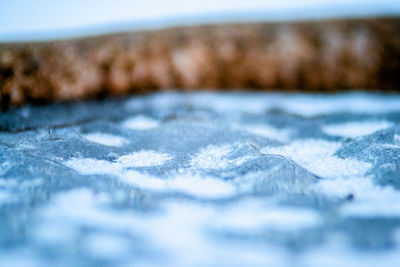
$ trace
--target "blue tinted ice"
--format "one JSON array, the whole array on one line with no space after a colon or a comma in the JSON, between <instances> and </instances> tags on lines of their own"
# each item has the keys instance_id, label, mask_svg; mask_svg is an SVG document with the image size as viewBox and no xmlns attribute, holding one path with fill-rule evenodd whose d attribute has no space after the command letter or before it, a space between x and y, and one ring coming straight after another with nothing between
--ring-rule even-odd
<instances>
[{"instance_id":1,"label":"blue tinted ice","mask_svg":"<svg viewBox=\"0 0 400 267\"><path fill-rule=\"evenodd\" d=\"M329 95L230 93L165 93L121 99L108 99L103 101L60 104L37 107L29 106L0 113L0 266L130 266L135 265L166 266L267 266L398 266L400 256L400 96L358 93Z\"/></svg>"}]
</instances>

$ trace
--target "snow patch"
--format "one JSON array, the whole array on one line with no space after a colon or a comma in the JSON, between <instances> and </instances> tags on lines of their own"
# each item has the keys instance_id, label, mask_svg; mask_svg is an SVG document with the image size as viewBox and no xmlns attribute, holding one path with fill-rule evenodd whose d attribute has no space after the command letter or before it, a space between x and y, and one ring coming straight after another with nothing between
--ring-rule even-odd
<instances>
[{"instance_id":1,"label":"snow patch","mask_svg":"<svg viewBox=\"0 0 400 267\"><path fill-rule=\"evenodd\" d=\"M141 115L139 115L128 119L123 122L122 123L122 127L135 130L146 130L155 128L159 126L160 122L149 117Z\"/></svg>"},{"instance_id":2,"label":"snow patch","mask_svg":"<svg viewBox=\"0 0 400 267\"><path fill-rule=\"evenodd\" d=\"M317 139L308 139L306 140L296 141L284 146L274 147L266 147L261 149L261 153L282 155L291 159L301 166L313 173L319 176L326 178L351 177L362 177L372 166L372 164L354 159L343 159L333 155L340 146L340 142L333 142Z\"/></svg>"},{"instance_id":3,"label":"snow patch","mask_svg":"<svg viewBox=\"0 0 400 267\"><path fill-rule=\"evenodd\" d=\"M210 145L205 148L201 150L191 158L190 164L193 169L215 170L219 170L234 166L238 166L252 157L248 156L244 156L239 158L231 158L229 157L234 150L234 146L230 145Z\"/></svg>"},{"instance_id":4,"label":"snow patch","mask_svg":"<svg viewBox=\"0 0 400 267\"><path fill-rule=\"evenodd\" d=\"M63 163L67 166L73 169L83 175L102 174L108 174L113 175L118 174L122 167L120 164L116 164L112 162L104 160L101 160L89 158L73 158Z\"/></svg>"},{"instance_id":5,"label":"snow patch","mask_svg":"<svg viewBox=\"0 0 400 267\"><path fill-rule=\"evenodd\" d=\"M329 124L322 127L322 130L326 133L330 135L354 138L361 136L370 134L383 129L393 126L393 123L386 121L354 121L350 122L335 124Z\"/></svg>"},{"instance_id":6,"label":"snow patch","mask_svg":"<svg viewBox=\"0 0 400 267\"><path fill-rule=\"evenodd\" d=\"M122 156L117 159L117 163L119 163L124 167L138 167L159 166L164 164L168 161L172 159L172 156L167 153L161 153L149 150L141 150L143 151L134 152L130 154Z\"/></svg>"},{"instance_id":7,"label":"snow patch","mask_svg":"<svg viewBox=\"0 0 400 267\"><path fill-rule=\"evenodd\" d=\"M115 162L111 162L106 160L102 160L90 158L73 158L65 162L64 164L69 167L77 171L81 174L85 175L96 174L105 174L118 175L124 168L135 167L159 166L164 164L172 158L169 154L165 153L161 153L153 151L141 150L143 151L134 152L130 154L119 157Z\"/></svg>"},{"instance_id":8,"label":"snow patch","mask_svg":"<svg viewBox=\"0 0 400 267\"><path fill-rule=\"evenodd\" d=\"M118 147L128 142L125 138L115 135L103 133L89 133L91 134L87 134L83 135L84 138L91 142L97 143L102 145L109 146Z\"/></svg>"},{"instance_id":9,"label":"snow patch","mask_svg":"<svg viewBox=\"0 0 400 267\"><path fill-rule=\"evenodd\" d=\"M209 145L194 156L191 160L191 166L202 169L222 169L227 168L229 164L229 160L227 157L233 150L231 145L223 145L221 146Z\"/></svg>"},{"instance_id":10,"label":"snow patch","mask_svg":"<svg viewBox=\"0 0 400 267\"><path fill-rule=\"evenodd\" d=\"M87 158L81 159L71 159L64 164L84 175L104 174L116 176L125 183L143 189L158 192L179 192L197 197L210 198L221 198L228 197L236 193L236 187L230 182L221 180L214 178L195 175L181 175L165 178L160 178L138 172L127 168L134 166L155 166L152 164L162 164L171 158L167 155L154 160L150 159L144 161L136 161L131 157L121 156L116 162L112 162ZM155 154L160 156L160 153Z\"/></svg>"},{"instance_id":11,"label":"snow patch","mask_svg":"<svg viewBox=\"0 0 400 267\"><path fill-rule=\"evenodd\" d=\"M171 177L164 179L142 174L135 171L129 171L121 174L121 180L131 185L144 189L160 192L174 192L183 193L197 197L208 198L222 198L232 196L236 192L236 188L232 183L214 178L195 175L194 176L188 175Z\"/></svg>"}]
</instances>

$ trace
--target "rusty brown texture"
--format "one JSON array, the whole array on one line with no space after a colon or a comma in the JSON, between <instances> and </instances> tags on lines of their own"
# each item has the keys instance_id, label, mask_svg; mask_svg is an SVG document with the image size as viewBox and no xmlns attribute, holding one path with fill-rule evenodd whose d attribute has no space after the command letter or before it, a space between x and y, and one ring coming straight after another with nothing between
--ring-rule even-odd
<instances>
[{"instance_id":1,"label":"rusty brown texture","mask_svg":"<svg viewBox=\"0 0 400 267\"><path fill-rule=\"evenodd\" d=\"M133 94L170 89L193 90L234 90L238 89L319 91L328 92L355 89L400 91L400 18L372 18L295 22L234 24L179 27L152 31L140 31L58 41L23 43L0 43L0 107L4 109L11 105L22 105L26 103L38 103L69 100L112 95Z\"/></svg>"}]
</instances>

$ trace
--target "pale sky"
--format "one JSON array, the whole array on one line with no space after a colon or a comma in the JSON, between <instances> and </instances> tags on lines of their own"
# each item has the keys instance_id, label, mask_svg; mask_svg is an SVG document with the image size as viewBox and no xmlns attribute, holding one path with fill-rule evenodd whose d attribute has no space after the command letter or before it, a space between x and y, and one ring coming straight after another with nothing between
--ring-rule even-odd
<instances>
[{"instance_id":1,"label":"pale sky","mask_svg":"<svg viewBox=\"0 0 400 267\"><path fill-rule=\"evenodd\" d=\"M70 0L66 1L46 0L0 0L0 40L17 38L25 34L55 32L107 24L129 23L141 27L150 25L152 21L162 24L177 24L198 23L202 21L247 20L269 20L315 18L338 16L357 16L391 14L400 14L400 0L394 0L281 0L277 1L271 0L249 0L245 1L233 0L204 0L200 1L168 0L144 0L140 1L116 0L109 1L103 0Z\"/></svg>"}]
</instances>

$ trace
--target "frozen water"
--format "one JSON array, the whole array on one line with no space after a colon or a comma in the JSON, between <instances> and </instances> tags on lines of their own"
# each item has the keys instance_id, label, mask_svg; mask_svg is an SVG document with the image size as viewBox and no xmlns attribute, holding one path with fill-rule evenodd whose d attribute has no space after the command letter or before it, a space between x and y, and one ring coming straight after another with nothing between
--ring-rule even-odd
<instances>
[{"instance_id":1,"label":"frozen water","mask_svg":"<svg viewBox=\"0 0 400 267\"><path fill-rule=\"evenodd\" d=\"M120 99L16 108L0 114L0 266L89 266L108 265L129 266L133 265L166 266L249 266L397 266L400 258L400 95L354 93L330 95L316 95L265 93L210 93L164 93Z\"/></svg>"},{"instance_id":2,"label":"frozen water","mask_svg":"<svg viewBox=\"0 0 400 267\"><path fill-rule=\"evenodd\" d=\"M343 158L356 157L357 159L372 163L374 168L371 168L370 173L374 178L376 182L382 185L392 185L397 188L400 188L400 148L398 145L398 140L397 136L400 131L400 126L397 124L392 127L379 131L367 136L359 138L353 141L347 143L336 152L338 156Z\"/></svg>"}]
</instances>

